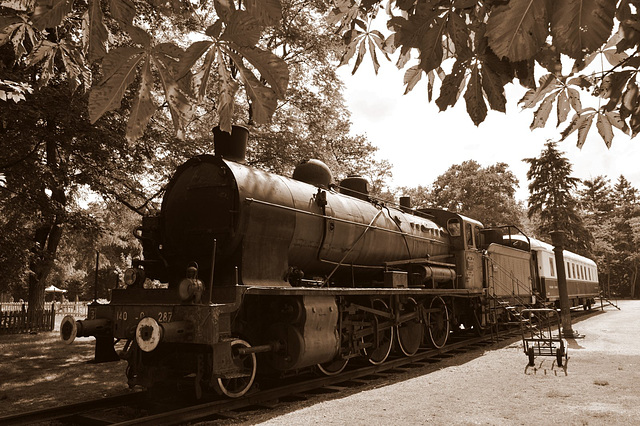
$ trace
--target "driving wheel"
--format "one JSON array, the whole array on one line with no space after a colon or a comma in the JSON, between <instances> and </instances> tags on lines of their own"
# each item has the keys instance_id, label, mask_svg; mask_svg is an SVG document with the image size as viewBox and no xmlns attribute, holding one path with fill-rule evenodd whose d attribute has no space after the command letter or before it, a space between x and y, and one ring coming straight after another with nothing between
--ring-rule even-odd
<instances>
[{"instance_id":1,"label":"driving wheel","mask_svg":"<svg viewBox=\"0 0 640 426\"><path fill-rule=\"evenodd\" d=\"M382 364L388 357L392 347L394 338L394 331L395 327L391 326L385 326L384 323L390 321L386 318L377 316L373 314L367 314L373 328L373 333L364 337L363 340L366 346L363 351L370 363L376 365ZM375 299L372 303L372 308L381 311L390 312L388 305L381 299Z\"/></svg>"},{"instance_id":2,"label":"driving wheel","mask_svg":"<svg viewBox=\"0 0 640 426\"><path fill-rule=\"evenodd\" d=\"M240 348L249 348L250 344L245 341L240 339L236 339L231 342L231 347L234 364L239 368L240 372L233 377L223 378L218 378L214 383L215 390L220 394L233 398L241 397L250 389L253 384L255 377L257 368L256 357L255 353L244 354L240 354L236 351Z\"/></svg>"},{"instance_id":3,"label":"driving wheel","mask_svg":"<svg viewBox=\"0 0 640 426\"><path fill-rule=\"evenodd\" d=\"M448 314L448 310L445 302L439 295L431 300L427 319L428 339L432 346L439 349L445 346L450 332L450 322Z\"/></svg>"}]
</instances>

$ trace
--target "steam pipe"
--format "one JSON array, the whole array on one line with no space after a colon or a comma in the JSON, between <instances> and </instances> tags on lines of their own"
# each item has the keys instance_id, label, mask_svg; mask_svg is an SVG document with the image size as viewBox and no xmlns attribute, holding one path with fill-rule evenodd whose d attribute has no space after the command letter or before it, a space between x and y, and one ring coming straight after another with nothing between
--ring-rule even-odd
<instances>
[{"instance_id":1,"label":"steam pipe","mask_svg":"<svg viewBox=\"0 0 640 426\"><path fill-rule=\"evenodd\" d=\"M215 261L217 246L217 239L213 239L213 247L211 265L210 275L209 286L209 304L212 304L213 283L214 279Z\"/></svg>"}]
</instances>

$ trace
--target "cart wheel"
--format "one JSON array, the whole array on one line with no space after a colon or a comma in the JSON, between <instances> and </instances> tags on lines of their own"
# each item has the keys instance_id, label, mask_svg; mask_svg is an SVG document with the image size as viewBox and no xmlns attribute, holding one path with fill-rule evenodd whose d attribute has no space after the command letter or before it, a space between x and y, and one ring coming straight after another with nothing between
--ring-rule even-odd
<instances>
[{"instance_id":1,"label":"cart wheel","mask_svg":"<svg viewBox=\"0 0 640 426\"><path fill-rule=\"evenodd\" d=\"M527 354L529 358L529 366L533 367L535 364L534 348L532 347L530 347L527 352Z\"/></svg>"},{"instance_id":2,"label":"cart wheel","mask_svg":"<svg viewBox=\"0 0 640 426\"><path fill-rule=\"evenodd\" d=\"M562 348L558 348L556 352L556 359L558 367L562 367L563 365L564 348L560 347Z\"/></svg>"}]
</instances>

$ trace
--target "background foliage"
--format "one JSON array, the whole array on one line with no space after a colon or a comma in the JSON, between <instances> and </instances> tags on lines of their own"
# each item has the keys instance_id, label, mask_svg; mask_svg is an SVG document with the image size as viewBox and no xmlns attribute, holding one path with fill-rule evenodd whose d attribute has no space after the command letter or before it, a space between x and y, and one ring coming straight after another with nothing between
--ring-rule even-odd
<instances>
[{"instance_id":1,"label":"background foliage","mask_svg":"<svg viewBox=\"0 0 640 426\"><path fill-rule=\"evenodd\" d=\"M428 98L434 99L441 111L452 107L463 97L469 118L477 125L484 121L489 109L506 112L505 85L515 83L530 89L519 102L522 107L535 109L531 129L546 126L553 111L557 127L562 125L561 140L577 133L577 145L582 147L593 124L606 144L610 146L614 137L614 129L633 137L640 131L637 76L640 59L638 48L640 41L640 2L632 0L338 0L329 16L348 46L342 58L342 64L354 62L354 73L368 53L377 71L379 58L395 54L397 68L405 70L404 81L408 93L423 77L428 79ZM381 20L385 20L390 33L387 37L373 28Z\"/></svg>"},{"instance_id":2,"label":"background foliage","mask_svg":"<svg viewBox=\"0 0 640 426\"><path fill-rule=\"evenodd\" d=\"M528 174L530 194L526 205L513 197L519 182L502 162L484 168L472 159L452 166L430 185L398 189L399 195L410 196L415 206L445 208L481 221L486 226L516 225L529 236L551 243L549 232L555 230L563 230L566 234L565 248L595 260L599 269L601 285L606 292L625 297L640 297L640 255L640 201L637 191L624 176L620 176L614 186L605 176L598 176L590 180L583 181L571 176L572 165L558 148L556 142L548 142L538 157L522 159L531 166Z\"/></svg>"}]
</instances>

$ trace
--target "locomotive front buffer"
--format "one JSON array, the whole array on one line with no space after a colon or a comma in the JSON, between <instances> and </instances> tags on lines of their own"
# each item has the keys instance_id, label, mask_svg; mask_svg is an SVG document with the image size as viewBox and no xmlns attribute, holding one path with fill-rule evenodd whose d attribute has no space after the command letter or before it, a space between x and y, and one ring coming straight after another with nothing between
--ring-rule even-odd
<instances>
[{"instance_id":1,"label":"locomotive front buffer","mask_svg":"<svg viewBox=\"0 0 640 426\"><path fill-rule=\"evenodd\" d=\"M255 377L256 353L288 354L280 340L272 339L253 347L240 339L231 337L231 317L236 314L244 290L237 287L237 301L226 304L207 304L188 302L176 305L177 292L170 289L147 289L130 287L113 290L111 303L107 305L93 303L89 307L87 320L77 320L67 315L61 323L60 332L61 339L69 345L78 337L96 337L94 362L98 363L124 360L128 362L127 374L129 387L140 386L151 389L157 383L194 373L198 375L198 389L208 387L232 397L237 396L227 383L245 380L248 384L241 389L249 388ZM126 342L121 350L116 351L115 346L120 341ZM132 299L146 302L132 303ZM175 358L174 353L181 353Z\"/></svg>"},{"instance_id":2,"label":"locomotive front buffer","mask_svg":"<svg viewBox=\"0 0 640 426\"><path fill-rule=\"evenodd\" d=\"M113 337L110 316L110 306L94 303L88 306L88 318L84 320L76 320L72 315L66 315L63 319L60 326L60 336L62 341L67 344L71 344L77 337L88 337L93 336L96 338L94 362L99 363L121 360L114 348L114 339Z\"/></svg>"}]
</instances>

